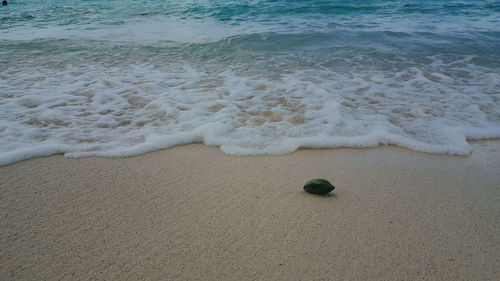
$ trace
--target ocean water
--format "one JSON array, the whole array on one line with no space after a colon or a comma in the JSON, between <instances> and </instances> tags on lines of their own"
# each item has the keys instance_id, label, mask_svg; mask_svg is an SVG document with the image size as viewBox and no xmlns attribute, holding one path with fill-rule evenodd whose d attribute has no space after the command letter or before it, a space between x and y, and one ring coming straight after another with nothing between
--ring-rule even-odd
<instances>
[{"instance_id":1,"label":"ocean water","mask_svg":"<svg viewBox=\"0 0 500 281\"><path fill-rule=\"evenodd\" d=\"M374 147L380 145L396 145L424 152L467 155L472 152L468 140L500 138L500 1L484 0L389 0L191 0L11 0L7 7L0 7L0 165L34 157L63 153L68 157L101 156L128 156L178 145L199 142L218 147L226 153L242 155L288 153L300 148Z\"/></svg>"}]
</instances>

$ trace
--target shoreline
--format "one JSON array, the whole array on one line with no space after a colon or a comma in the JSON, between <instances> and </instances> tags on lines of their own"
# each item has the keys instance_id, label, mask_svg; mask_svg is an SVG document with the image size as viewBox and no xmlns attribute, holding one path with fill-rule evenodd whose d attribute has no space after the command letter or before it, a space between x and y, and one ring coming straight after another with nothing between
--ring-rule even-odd
<instances>
[{"instance_id":1,"label":"shoreline","mask_svg":"<svg viewBox=\"0 0 500 281\"><path fill-rule=\"evenodd\" d=\"M289 154L270 156L235 156L224 154L219 148L198 144L185 145L125 158L66 158L61 155L31 159L0 167L0 201L2 221L0 243L0 280L309 280L496 280L500 273L496 267L500 262L500 140L471 141L474 151L470 156L434 155L391 146L357 149L301 149ZM317 177L328 178L336 188L329 197L306 194L301 187L307 180Z\"/></svg>"},{"instance_id":2,"label":"shoreline","mask_svg":"<svg viewBox=\"0 0 500 281\"><path fill-rule=\"evenodd\" d=\"M471 150L470 154L456 153L443 153L423 151L403 146L392 144L381 144L371 147L353 147L345 146L347 147L321 148L299 147L295 151L281 153L243 154L236 154L224 152L219 145L209 145L202 142L191 142L183 144L178 144L164 148L159 148L142 152L130 154L118 155L119 156L107 155L103 156L90 154L89 156L73 156L73 154L78 152L57 152L47 153L49 152L35 153L31 152L34 156L26 157L17 155L21 155L21 153L17 153L9 158L17 159L19 160L7 161L0 161L0 167L8 166L14 164L39 158L47 158L55 156L62 156L68 159L99 158L126 158L137 157L142 155L184 146L197 145L202 145L211 148L217 148L223 153L229 156L240 157L251 157L268 156L273 157L295 153L298 151L317 150L323 151L351 149L356 150L384 148L391 148L407 150L428 155L460 157L468 157L472 155L474 151L474 144L480 144L484 142L500 142L500 138L486 138L488 139L471 140L467 140L467 143L471 145ZM49 151L62 151L58 148L50 148ZM66 156L67 153L71 156Z\"/></svg>"}]
</instances>

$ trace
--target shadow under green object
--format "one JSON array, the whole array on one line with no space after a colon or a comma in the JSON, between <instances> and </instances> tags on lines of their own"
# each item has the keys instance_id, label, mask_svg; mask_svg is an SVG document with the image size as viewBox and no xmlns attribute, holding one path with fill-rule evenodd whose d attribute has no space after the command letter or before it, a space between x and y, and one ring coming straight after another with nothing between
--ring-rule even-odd
<instances>
[{"instance_id":1,"label":"shadow under green object","mask_svg":"<svg viewBox=\"0 0 500 281\"><path fill-rule=\"evenodd\" d=\"M309 193L316 194L325 195L334 190L336 188L328 181L329 180L317 178L319 179L312 179L307 182L306 183L303 188L303 189Z\"/></svg>"}]
</instances>

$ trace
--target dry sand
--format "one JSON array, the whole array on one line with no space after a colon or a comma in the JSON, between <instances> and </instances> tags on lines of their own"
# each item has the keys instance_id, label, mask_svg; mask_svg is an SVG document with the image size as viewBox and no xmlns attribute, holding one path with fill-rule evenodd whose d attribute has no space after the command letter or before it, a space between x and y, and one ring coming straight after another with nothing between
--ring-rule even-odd
<instances>
[{"instance_id":1,"label":"dry sand","mask_svg":"<svg viewBox=\"0 0 500 281\"><path fill-rule=\"evenodd\" d=\"M59 156L30 160L0 168L0 280L454 280L500 280L500 141L475 142L472 157L430 155L393 147L370 149L305 150L282 156L240 157L224 155L219 149L198 145L189 145L129 158L101 158L69 159ZM329 178L337 188L330 197L314 196L301 191L303 183L314 177Z\"/></svg>"}]
</instances>

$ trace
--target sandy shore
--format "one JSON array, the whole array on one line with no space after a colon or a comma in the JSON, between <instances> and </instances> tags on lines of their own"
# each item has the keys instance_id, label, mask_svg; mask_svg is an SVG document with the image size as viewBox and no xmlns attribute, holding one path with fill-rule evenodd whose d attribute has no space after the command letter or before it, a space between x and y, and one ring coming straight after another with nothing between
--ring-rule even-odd
<instances>
[{"instance_id":1,"label":"sandy shore","mask_svg":"<svg viewBox=\"0 0 500 281\"><path fill-rule=\"evenodd\" d=\"M431 155L393 147L369 149L305 150L282 156L237 157L225 155L219 149L198 145L189 145L129 158L101 158L69 159L59 156L30 160L0 168L0 280L454 280L500 280L500 140L474 143L474 153L469 157ZM337 188L331 196L323 197L302 192L303 182L316 177L329 178Z\"/></svg>"}]
</instances>

